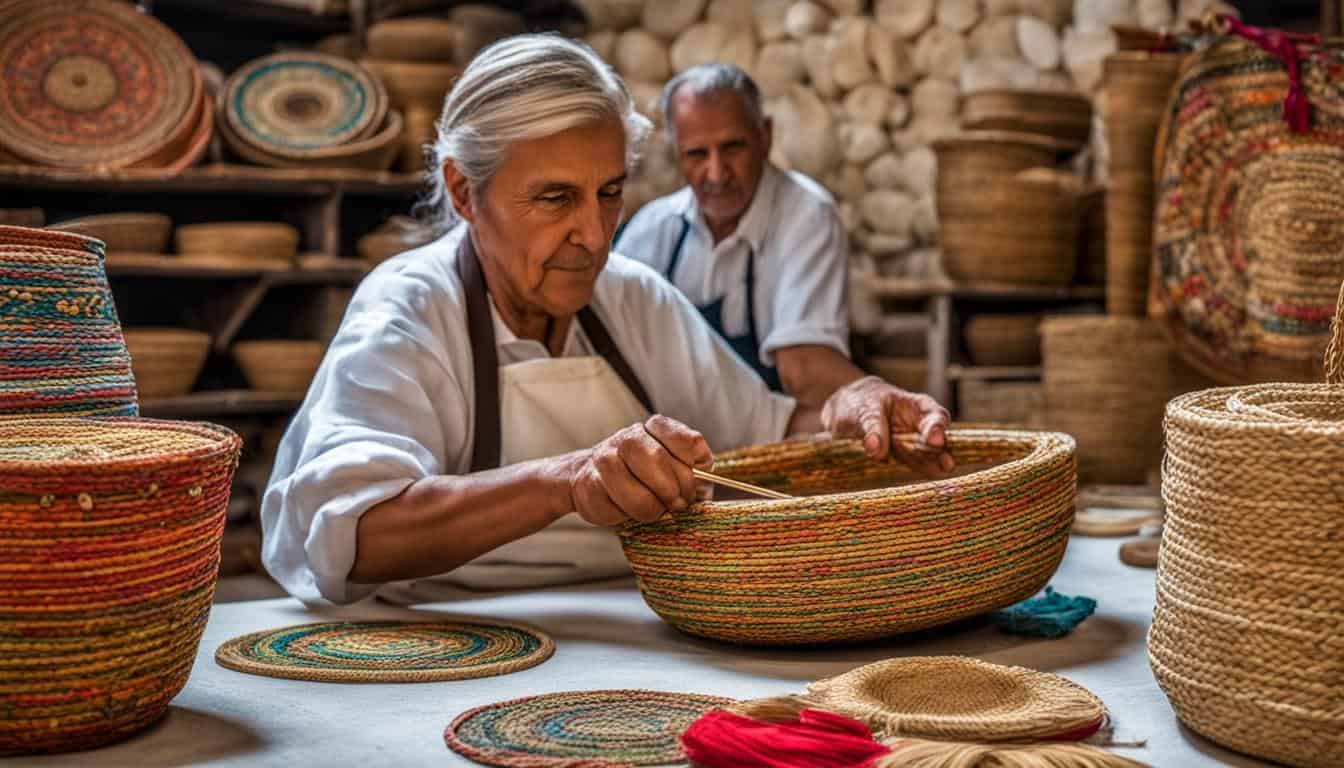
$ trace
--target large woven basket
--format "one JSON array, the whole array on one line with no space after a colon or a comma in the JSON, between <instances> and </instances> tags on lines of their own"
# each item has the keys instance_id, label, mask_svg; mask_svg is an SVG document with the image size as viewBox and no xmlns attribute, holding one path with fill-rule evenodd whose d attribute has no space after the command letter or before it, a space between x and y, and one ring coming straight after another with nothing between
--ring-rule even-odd
<instances>
[{"instance_id":1,"label":"large woven basket","mask_svg":"<svg viewBox=\"0 0 1344 768\"><path fill-rule=\"evenodd\" d=\"M972 361L978 366L1031 366L1039 364L1041 358L1039 325L1042 318L1036 314L986 314L974 315L965 325L965 339Z\"/></svg>"},{"instance_id":2,"label":"large woven basket","mask_svg":"<svg viewBox=\"0 0 1344 768\"><path fill-rule=\"evenodd\" d=\"M941 176L939 197L940 211L940 237L944 271L957 280L1029 284L1068 285L1076 273L1079 236L1080 187L1047 169L1029 169L1015 173L994 173L983 176L974 189L967 187L943 193Z\"/></svg>"},{"instance_id":3,"label":"large woven basket","mask_svg":"<svg viewBox=\"0 0 1344 768\"><path fill-rule=\"evenodd\" d=\"M130 355L138 393L141 398L169 397L187 394L191 390L207 359L211 340L208 334L180 328L127 328L123 332Z\"/></svg>"},{"instance_id":4,"label":"large woven basket","mask_svg":"<svg viewBox=\"0 0 1344 768\"><path fill-rule=\"evenodd\" d=\"M298 230L287 224L276 222L237 221L195 224L179 226L175 234L178 253L185 258L203 257L210 258L226 257L244 261L266 261L289 262L296 258L300 237Z\"/></svg>"},{"instance_id":5,"label":"large woven basket","mask_svg":"<svg viewBox=\"0 0 1344 768\"><path fill-rule=\"evenodd\" d=\"M36 414L133 416L137 414L136 395L129 357L104 269L102 242L76 234L29 228L0 226L0 419Z\"/></svg>"},{"instance_id":6,"label":"large woven basket","mask_svg":"<svg viewBox=\"0 0 1344 768\"><path fill-rule=\"evenodd\" d=\"M954 478L897 486L914 478L900 465L870 461L855 441L787 442L745 449L718 456L716 472L799 496L788 500L703 503L654 523L629 526L622 533L622 543L646 603L665 621L693 635L746 644L777 645L866 640L936 626L1012 604L1041 589L1060 563L1072 518L1076 483L1072 439L1065 434L955 429L949 432L949 449L962 467L992 466Z\"/></svg>"},{"instance_id":7,"label":"large woven basket","mask_svg":"<svg viewBox=\"0 0 1344 768\"><path fill-rule=\"evenodd\" d=\"M1230 38L1193 55L1182 72L1159 136L1162 158L1154 218L1152 290L1147 314L1160 320L1184 357L1223 383L1320 380L1320 362L1334 308L1335 288L1344 276L1344 200L1337 192L1344 169L1344 115L1339 96L1344 70L1344 50L1334 47L1302 47L1302 89L1310 111L1307 131L1297 132L1282 119L1290 79L1278 58L1247 42Z\"/></svg>"},{"instance_id":8,"label":"large woven basket","mask_svg":"<svg viewBox=\"0 0 1344 768\"><path fill-rule=\"evenodd\" d=\"M360 63L378 77L386 87L393 104L406 109L417 107L428 109L436 114L442 107L444 98L461 72L460 68L453 65L439 62L425 62L372 58L364 58Z\"/></svg>"},{"instance_id":9,"label":"large woven basket","mask_svg":"<svg viewBox=\"0 0 1344 768\"><path fill-rule=\"evenodd\" d=\"M108 252L121 252L155 254L166 252L173 225L169 216L159 213L126 212L94 215L66 220L50 226L55 229L83 234L103 241Z\"/></svg>"},{"instance_id":10,"label":"large woven basket","mask_svg":"<svg viewBox=\"0 0 1344 768\"><path fill-rule=\"evenodd\" d=\"M0 421L0 706L0 754L88 749L133 734L160 718L188 678L213 597L225 511L241 443L233 433L213 425L133 419L32 419Z\"/></svg>"},{"instance_id":11,"label":"large woven basket","mask_svg":"<svg viewBox=\"0 0 1344 768\"><path fill-rule=\"evenodd\" d=\"M1092 105L1087 97L1077 93L1043 90L987 89L967 94L962 103L961 123L964 128L982 130L1000 130L1048 136L1078 148L1087 144L1090 136L1092 117Z\"/></svg>"},{"instance_id":12,"label":"large woven basket","mask_svg":"<svg viewBox=\"0 0 1344 768\"><path fill-rule=\"evenodd\" d=\"M400 18L381 21L369 27L365 43L370 56L379 59L419 62L445 62L450 63L454 61L454 42L456 38L456 25L446 19L428 18Z\"/></svg>"},{"instance_id":13,"label":"large woven basket","mask_svg":"<svg viewBox=\"0 0 1344 768\"><path fill-rule=\"evenodd\" d=\"M971 378L965 378L958 382L957 393L957 414L959 419L967 422L1000 425L1013 428L1040 429L1046 427L1043 385L1038 381L1008 380L986 380Z\"/></svg>"},{"instance_id":14,"label":"large woven basket","mask_svg":"<svg viewBox=\"0 0 1344 768\"><path fill-rule=\"evenodd\" d=\"M1012 175L1027 169L1052 166L1065 147L1057 141L1039 135L1002 131L971 131L933 142L937 158L937 205L940 217L960 213L962 201L975 199L976 193L987 179Z\"/></svg>"},{"instance_id":15,"label":"large woven basket","mask_svg":"<svg viewBox=\"0 0 1344 768\"><path fill-rule=\"evenodd\" d=\"M250 385L255 389L279 393L295 397L302 397L308 389L324 355L325 347L321 342L301 340L264 340L239 342L232 347L232 354Z\"/></svg>"},{"instance_id":16,"label":"large woven basket","mask_svg":"<svg viewBox=\"0 0 1344 768\"><path fill-rule=\"evenodd\" d=\"M1158 562L1155 611L1147 645L1154 674L1180 719L1194 730L1230 748L1289 765L1325 768L1344 764L1344 496L1344 330L1337 322L1327 367L1327 384L1266 384L1198 391L1173 400L1166 410L1166 448L1162 485L1167 510Z\"/></svg>"}]
</instances>

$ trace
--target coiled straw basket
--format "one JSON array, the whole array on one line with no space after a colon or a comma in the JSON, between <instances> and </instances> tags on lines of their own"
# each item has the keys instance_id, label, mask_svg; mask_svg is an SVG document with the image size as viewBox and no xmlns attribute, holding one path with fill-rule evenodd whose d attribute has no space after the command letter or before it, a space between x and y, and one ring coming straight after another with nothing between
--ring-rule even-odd
<instances>
[{"instance_id":1,"label":"coiled straw basket","mask_svg":"<svg viewBox=\"0 0 1344 768\"><path fill-rule=\"evenodd\" d=\"M1042 588L1061 561L1072 517L1076 482L1072 439L1064 434L987 430L950 430L947 445L961 467L991 466L957 477L896 487L913 478L901 464L868 460L856 441L783 442L719 455L716 472L799 496L789 500L700 503L684 513L624 529L621 540L645 601L665 621L690 634L744 644L777 645L866 640L948 623L1017 602Z\"/></svg>"},{"instance_id":2,"label":"coiled straw basket","mask_svg":"<svg viewBox=\"0 0 1344 768\"><path fill-rule=\"evenodd\" d=\"M1344 765L1344 495L1344 330L1338 309L1326 358L1327 384L1268 384L1204 390L1175 399L1167 406L1163 496L1167 510L1157 571L1155 612L1147 644L1154 674L1180 719L1194 730L1232 749L1291 765L1318 767Z\"/></svg>"},{"instance_id":3,"label":"coiled straw basket","mask_svg":"<svg viewBox=\"0 0 1344 768\"><path fill-rule=\"evenodd\" d=\"M0 421L0 754L86 749L133 734L158 719L187 680L212 602L229 491L240 448L238 436L213 425L134 419L45 419Z\"/></svg>"}]
</instances>

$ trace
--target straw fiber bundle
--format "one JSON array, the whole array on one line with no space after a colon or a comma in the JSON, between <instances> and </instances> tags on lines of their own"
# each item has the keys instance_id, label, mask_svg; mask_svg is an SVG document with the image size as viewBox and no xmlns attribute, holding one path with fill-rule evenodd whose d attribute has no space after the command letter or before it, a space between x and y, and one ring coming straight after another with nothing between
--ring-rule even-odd
<instances>
[{"instance_id":1,"label":"straw fiber bundle","mask_svg":"<svg viewBox=\"0 0 1344 768\"><path fill-rule=\"evenodd\" d=\"M169 397L187 394L192 388L208 356L210 344L210 335L196 331L174 328L126 328L123 333L130 355L138 393L141 398Z\"/></svg>"},{"instance_id":2,"label":"straw fiber bundle","mask_svg":"<svg viewBox=\"0 0 1344 768\"><path fill-rule=\"evenodd\" d=\"M1344 174L1344 109L1339 102L1340 72L1344 70L1344 50L1299 45L1301 76L1299 94L1280 59L1247 42L1230 38L1192 56L1175 90L1159 140L1162 156L1156 204L1150 316L1159 319L1185 358L1224 384L1276 381L1320 381L1320 358L1328 338L1336 285L1344 278L1344 204L1337 193ZM1290 102L1304 108L1292 112L1297 128L1285 121L1285 93L1301 97Z\"/></svg>"},{"instance_id":3,"label":"straw fiber bundle","mask_svg":"<svg viewBox=\"0 0 1344 768\"><path fill-rule=\"evenodd\" d=\"M325 351L324 345L317 341L294 340L241 341L233 346L233 355L249 384L255 389L276 392L301 397L305 394L320 364Z\"/></svg>"},{"instance_id":4,"label":"straw fiber bundle","mask_svg":"<svg viewBox=\"0 0 1344 768\"><path fill-rule=\"evenodd\" d=\"M940 625L1011 604L1040 590L1059 564L1072 518L1076 482L1072 439L1062 434L982 430L950 430L949 450L962 467L988 467L958 477L898 486L913 479L908 470L893 461L871 462L855 441L786 442L744 449L719 456L715 470L729 477L805 497L787 500L701 503L682 514L624 529L621 540L645 600L664 620L688 633L733 642L768 645L865 640Z\"/></svg>"},{"instance_id":5,"label":"straw fiber bundle","mask_svg":"<svg viewBox=\"0 0 1344 768\"><path fill-rule=\"evenodd\" d=\"M966 94L962 108L961 121L963 127L970 129L1002 130L1049 136L1075 148L1082 148L1089 140L1092 118L1091 100L1079 94L1059 91L1036 90L988 89Z\"/></svg>"},{"instance_id":6,"label":"straw fiber bundle","mask_svg":"<svg viewBox=\"0 0 1344 768\"><path fill-rule=\"evenodd\" d=\"M103 246L100 241L72 233L0 225L0 419L34 414L132 416L137 414L136 395L130 362L103 265Z\"/></svg>"},{"instance_id":7,"label":"straw fiber bundle","mask_svg":"<svg viewBox=\"0 0 1344 768\"><path fill-rule=\"evenodd\" d=\"M156 254L165 252L172 230L171 218L161 213L139 213L125 212L94 215L68 220L51 225L53 229L77 233L102 240L108 252L124 252Z\"/></svg>"},{"instance_id":8,"label":"straw fiber bundle","mask_svg":"<svg viewBox=\"0 0 1344 768\"><path fill-rule=\"evenodd\" d=\"M213 425L134 419L40 419L0 421L0 473L5 479L0 495L0 754L87 749L134 734L160 718L188 678L212 600L231 481L241 446L236 435Z\"/></svg>"},{"instance_id":9,"label":"straw fiber bundle","mask_svg":"<svg viewBox=\"0 0 1344 768\"><path fill-rule=\"evenodd\" d=\"M1039 327L1041 316L1034 314L978 314L967 321L965 328L966 343L973 362L981 366L1028 366L1040 364L1040 338Z\"/></svg>"},{"instance_id":10,"label":"straw fiber bundle","mask_svg":"<svg viewBox=\"0 0 1344 768\"><path fill-rule=\"evenodd\" d=\"M1162 488L1167 510L1158 564L1155 611L1148 646L1154 674L1181 720L1202 735L1238 751L1296 766L1336 766L1344 763L1344 571L1344 503L1338 491L1344 483L1344 330L1337 315L1326 366L1328 384L1269 384L1205 390L1172 400L1166 414L1167 447Z\"/></svg>"},{"instance_id":11,"label":"straw fiber bundle","mask_svg":"<svg viewBox=\"0 0 1344 768\"><path fill-rule=\"evenodd\" d=\"M990 174L980 178L974 189L962 186L945 194L939 175L940 235L944 269L950 277L966 281L1064 285L1071 283L1076 272L1079 235L1080 188L1048 171L1043 175L1034 168L1012 174Z\"/></svg>"}]
</instances>

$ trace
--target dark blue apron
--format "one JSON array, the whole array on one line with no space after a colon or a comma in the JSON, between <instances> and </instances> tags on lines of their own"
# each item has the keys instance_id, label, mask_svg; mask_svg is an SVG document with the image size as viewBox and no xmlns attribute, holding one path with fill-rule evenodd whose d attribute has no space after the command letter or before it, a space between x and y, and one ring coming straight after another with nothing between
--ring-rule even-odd
<instances>
[{"instance_id":1,"label":"dark blue apron","mask_svg":"<svg viewBox=\"0 0 1344 768\"><path fill-rule=\"evenodd\" d=\"M696 306L705 320L751 368L759 374L772 391L782 392L782 384L776 367L764 365L760 359L760 346L754 314L755 309L754 300L754 249L749 250L745 281L747 310L747 333L740 336L729 336L725 330L722 313L724 297L720 297L705 304ZM681 230L674 246L669 264L665 273L666 279L675 285L673 274L679 263L690 228L690 221L683 216Z\"/></svg>"}]
</instances>

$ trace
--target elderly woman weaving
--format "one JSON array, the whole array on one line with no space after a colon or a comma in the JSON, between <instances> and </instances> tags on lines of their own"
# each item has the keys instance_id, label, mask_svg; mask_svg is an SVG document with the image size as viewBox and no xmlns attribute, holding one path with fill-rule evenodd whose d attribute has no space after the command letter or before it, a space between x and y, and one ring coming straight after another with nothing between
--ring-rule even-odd
<instances>
[{"instance_id":1,"label":"elderly woman weaving","mask_svg":"<svg viewBox=\"0 0 1344 768\"><path fill-rule=\"evenodd\" d=\"M306 399L283 439L262 509L265 565L283 586L304 601L347 603L374 593L401 602L454 598L465 590L527 587L599 579L629 572L612 527L678 513L700 495L691 468L712 466L712 451L822 430L862 439L873 457L892 452L926 473L951 468L943 445L947 414L935 401L867 377L837 391L819 410L772 392L700 317L694 307L654 271L608 251L622 210L622 189L635 148L648 129L620 79L590 49L557 37L532 35L507 39L478 54L447 97L435 150L437 201L459 219L445 237L384 263L361 284ZM891 437L916 431L923 441L911 448Z\"/></svg>"}]
</instances>

